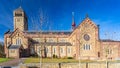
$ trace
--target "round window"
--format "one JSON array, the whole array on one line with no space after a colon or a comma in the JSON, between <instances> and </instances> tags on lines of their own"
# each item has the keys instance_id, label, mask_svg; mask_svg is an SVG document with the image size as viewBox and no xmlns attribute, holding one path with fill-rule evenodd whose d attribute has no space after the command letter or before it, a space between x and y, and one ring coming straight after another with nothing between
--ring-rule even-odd
<instances>
[{"instance_id":1,"label":"round window","mask_svg":"<svg viewBox=\"0 0 120 68\"><path fill-rule=\"evenodd\" d=\"M84 37L85 40L88 41L89 41L90 37L88 34L85 34Z\"/></svg>"}]
</instances>

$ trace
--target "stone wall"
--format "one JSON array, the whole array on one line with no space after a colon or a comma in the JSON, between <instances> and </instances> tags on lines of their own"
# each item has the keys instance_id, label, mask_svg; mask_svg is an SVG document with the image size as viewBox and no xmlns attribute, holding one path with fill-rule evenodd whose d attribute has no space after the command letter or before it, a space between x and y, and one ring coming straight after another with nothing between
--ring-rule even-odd
<instances>
[{"instance_id":1,"label":"stone wall","mask_svg":"<svg viewBox=\"0 0 120 68\"><path fill-rule=\"evenodd\" d=\"M99 63L101 62L96 62L92 63L79 63L81 64L77 63L44 63L40 66L42 66L42 68L118 68L120 67L120 63L113 62L106 64L105 62ZM20 68L39 68L40 64L38 63L33 63L31 64L22 64L21 63ZM106 67L106 66L107 66L108 67Z\"/></svg>"}]
</instances>

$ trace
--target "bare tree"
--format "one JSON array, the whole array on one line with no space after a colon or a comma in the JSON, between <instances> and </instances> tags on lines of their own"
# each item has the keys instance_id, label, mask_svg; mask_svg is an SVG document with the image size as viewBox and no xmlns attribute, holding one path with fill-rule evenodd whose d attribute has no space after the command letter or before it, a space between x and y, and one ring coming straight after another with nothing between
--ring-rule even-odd
<instances>
[{"instance_id":1,"label":"bare tree","mask_svg":"<svg viewBox=\"0 0 120 68\"><path fill-rule=\"evenodd\" d=\"M79 51L78 49L79 53L78 51L79 55L78 53L79 64L79 68L81 68L81 63L80 54L82 47L83 49L82 41L79 39L81 39L79 34L77 32L76 39L77 43L79 47L78 46Z\"/></svg>"},{"instance_id":2,"label":"bare tree","mask_svg":"<svg viewBox=\"0 0 120 68\"><path fill-rule=\"evenodd\" d=\"M42 41L40 41L40 38L43 39L43 32L44 28L48 26L48 16L44 13L42 9L39 9L38 16L37 15L38 19L37 26L37 31L36 35L38 35L39 41L38 40L39 44L37 44L41 47L39 47L39 51L40 63L40 68L42 68L42 57L44 56L45 58L45 54L44 54L46 49L44 48L46 47L45 44L41 44ZM46 43L45 38L44 39L44 43ZM44 27L43 28L43 26L44 26Z\"/></svg>"}]
</instances>

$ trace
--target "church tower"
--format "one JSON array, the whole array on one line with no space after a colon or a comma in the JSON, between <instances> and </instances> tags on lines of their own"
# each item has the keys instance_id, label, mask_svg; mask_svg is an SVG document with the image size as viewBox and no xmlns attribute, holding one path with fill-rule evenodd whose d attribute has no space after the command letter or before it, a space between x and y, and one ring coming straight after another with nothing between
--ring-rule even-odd
<instances>
[{"instance_id":1,"label":"church tower","mask_svg":"<svg viewBox=\"0 0 120 68\"><path fill-rule=\"evenodd\" d=\"M14 10L14 14L13 12L14 16L14 30L19 29L22 31L27 31L28 29L28 22L27 17L25 13L21 7L17 8L19 9Z\"/></svg>"}]
</instances>

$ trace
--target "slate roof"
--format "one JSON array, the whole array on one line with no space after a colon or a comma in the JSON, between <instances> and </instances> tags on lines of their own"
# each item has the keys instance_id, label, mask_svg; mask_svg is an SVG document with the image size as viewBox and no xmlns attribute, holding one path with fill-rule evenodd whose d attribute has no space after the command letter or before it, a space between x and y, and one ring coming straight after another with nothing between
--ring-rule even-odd
<instances>
[{"instance_id":1,"label":"slate roof","mask_svg":"<svg viewBox=\"0 0 120 68\"><path fill-rule=\"evenodd\" d=\"M120 41L108 39L103 39L99 41L106 42L120 42Z\"/></svg>"},{"instance_id":2,"label":"slate roof","mask_svg":"<svg viewBox=\"0 0 120 68\"><path fill-rule=\"evenodd\" d=\"M20 47L20 45L11 45L7 48L12 49L19 49Z\"/></svg>"},{"instance_id":3,"label":"slate roof","mask_svg":"<svg viewBox=\"0 0 120 68\"><path fill-rule=\"evenodd\" d=\"M43 43L45 42L39 42L41 43L37 43L35 44L41 45L52 46L50 45L54 46L58 46L56 45L62 46L66 46L64 45L71 46L72 46L72 44L68 42L58 42L60 43L54 42L49 42Z\"/></svg>"},{"instance_id":4,"label":"slate roof","mask_svg":"<svg viewBox=\"0 0 120 68\"><path fill-rule=\"evenodd\" d=\"M32 34L38 34L36 33L43 34L51 34L49 33L53 34L57 34L57 35L61 34L68 35L72 33L71 31L45 31L41 32L37 31L27 31L23 33Z\"/></svg>"}]
</instances>

